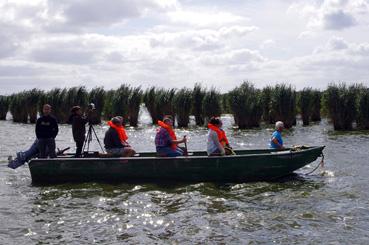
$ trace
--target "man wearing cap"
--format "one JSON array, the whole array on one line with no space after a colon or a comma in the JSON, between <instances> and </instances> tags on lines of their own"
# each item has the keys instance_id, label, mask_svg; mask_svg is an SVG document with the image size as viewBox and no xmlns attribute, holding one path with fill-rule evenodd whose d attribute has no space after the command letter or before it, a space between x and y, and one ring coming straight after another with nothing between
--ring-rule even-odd
<instances>
[{"instance_id":1,"label":"man wearing cap","mask_svg":"<svg viewBox=\"0 0 369 245\"><path fill-rule=\"evenodd\" d=\"M121 157L130 157L134 155L136 153L127 142L128 137L127 137L126 133L122 124L122 119L119 117L114 117L108 122L109 128L105 134L104 141L105 148L107 152L108 153L114 156Z\"/></svg>"},{"instance_id":2,"label":"man wearing cap","mask_svg":"<svg viewBox=\"0 0 369 245\"><path fill-rule=\"evenodd\" d=\"M85 126L88 121L88 119L83 116L82 115L82 111L80 107L81 106L73 106L71 110L71 114L69 118L68 123L72 125L72 132L74 140L76 143L76 152L75 157L81 157L82 150L85 139L85 135L86 131Z\"/></svg>"},{"instance_id":3,"label":"man wearing cap","mask_svg":"<svg viewBox=\"0 0 369 245\"><path fill-rule=\"evenodd\" d=\"M281 121L277 121L275 124L275 130L272 135L270 143L271 148L276 149L284 149L282 136L281 133L283 131L284 127L284 123Z\"/></svg>"}]
</instances>

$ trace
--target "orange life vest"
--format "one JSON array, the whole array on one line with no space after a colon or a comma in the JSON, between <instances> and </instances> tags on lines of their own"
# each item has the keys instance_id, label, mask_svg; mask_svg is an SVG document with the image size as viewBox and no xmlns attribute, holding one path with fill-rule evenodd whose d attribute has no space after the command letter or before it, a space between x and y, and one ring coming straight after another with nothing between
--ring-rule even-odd
<instances>
[{"instance_id":1,"label":"orange life vest","mask_svg":"<svg viewBox=\"0 0 369 245\"><path fill-rule=\"evenodd\" d=\"M158 125L163 128L166 129L169 134L170 138L173 140L177 140L177 138L173 129L172 126L166 124L162 121L158 120ZM174 143L170 146L174 149L178 146Z\"/></svg>"},{"instance_id":2,"label":"orange life vest","mask_svg":"<svg viewBox=\"0 0 369 245\"><path fill-rule=\"evenodd\" d=\"M218 137L219 142L224 146L227 145L229 145L229 143L224 130L221 129L210 123L208 123L208 128L216 132Z\"/></svg>"},{"instance_id":3,"label":"orange life vest","mask_svg":"<svg viewBox=\"0 0 369 245\"><path fill-rule=\"evenodd\" d=\"M108 125L117 131L119 138L119 139L123 142L127 141L128 137L125 130L123 126L118 126L113 123L114 122L108 121Z\"/></svg>"}]
</instances>

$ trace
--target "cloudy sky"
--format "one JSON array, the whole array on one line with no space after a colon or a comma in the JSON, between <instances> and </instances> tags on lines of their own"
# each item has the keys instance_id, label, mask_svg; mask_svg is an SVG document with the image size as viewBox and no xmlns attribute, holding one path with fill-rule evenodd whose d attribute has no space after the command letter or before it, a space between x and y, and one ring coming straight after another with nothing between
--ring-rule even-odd
<instances>
[{"instance_id":1,"label":"cloudy sky","mask_svg":"<svg viewBox=\"0 0 369 245\"><path fill-rule=\"evenodd\" d=\"M258 88L281 81L293 84L298 89L308 86L324 88L331 82L361 82L369 84L369 0L318 0L314 1L262 0L121 0L0 0L0 95L36 87L45 89L83 85L89 87L102 86L113 89L123 83L147 87L152 85L166 87L191 87L197 82L223 90L229 90L245 80L253 81Z\"/></svg>"}]
</instances>

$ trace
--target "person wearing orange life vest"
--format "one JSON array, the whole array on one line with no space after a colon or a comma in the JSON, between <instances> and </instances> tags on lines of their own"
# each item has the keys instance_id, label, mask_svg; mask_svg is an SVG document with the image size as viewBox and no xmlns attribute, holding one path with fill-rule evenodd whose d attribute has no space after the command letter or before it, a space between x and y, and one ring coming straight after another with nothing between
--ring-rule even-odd
<instances>
[{"instance_id":1,"label":"person wearing orange life vest","mask_svg":"<svg viewBox=\"0 0 369 245\"><path fill-rule=\"evenodd\" d=\"M104 139L104 143L107 153L114 155L112 156L123 157L130 157L134 155L136 153L134 149L129 145L127 141L128 137L122 124L122 118L120 117L114 117L107 123L110 127L106 133Z\"/></svg>"},{"instance_id":2,"label":"person wearing orange life vest","mask_svg":"<svg viewBox=\"0 0 369 245\"><path fill-rule=\"evenodd\" d=\"M155 139L156 150L158 155L160 156L169 157L173 157L180 156L184 155L184 151L182 149L178 147L178 144L187 142L187 139L185 135L182 139L178 140L173 129L173 121L171 117L169 116L165 116L162 121L158 120L158 124L160 127L157 131Z\"/></svg>"},{"instance_id":3,"label":"person wearing orange life vest","mask_svg":"<svg viewBox=\"0 0 369 245\"><path fill-rule=\"evenodd\" d=\"M221 129L222 125L222 121L217 117L212 117L209 122L208 125L209 130L208 134L207 145L207 153L209 156L224 155L229 155L233 154L231 148L230 148L228 140L225 133L223 129Z\"/></svg>"}]
</instances>

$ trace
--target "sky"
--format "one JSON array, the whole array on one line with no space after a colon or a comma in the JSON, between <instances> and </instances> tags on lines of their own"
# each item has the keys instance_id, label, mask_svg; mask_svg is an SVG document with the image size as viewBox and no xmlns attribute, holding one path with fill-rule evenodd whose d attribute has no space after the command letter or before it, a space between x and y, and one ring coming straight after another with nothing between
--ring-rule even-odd
<instances>
[{"instance_id":1,"label":"sky","mask_svg":"<svg viewBox=\"0 0 369 245\"><path fill-rule=\"evenodd\" d=\"M307 87L323 89L331 82L363 83L369 86L369 0L300 0L295 1L281 0L134 0L0 0L0 95L35 88L47 90L57 87L85 86L89 88L103 86L107 89L116 88L124 83L145 88L152 86L171 88L191 87L198 82L208 87L214 87L221 91L227 91L239 85L244 81L252 81L258 88L279 83L289 83L300 89Z\"/></svg>"}]
</instances>

